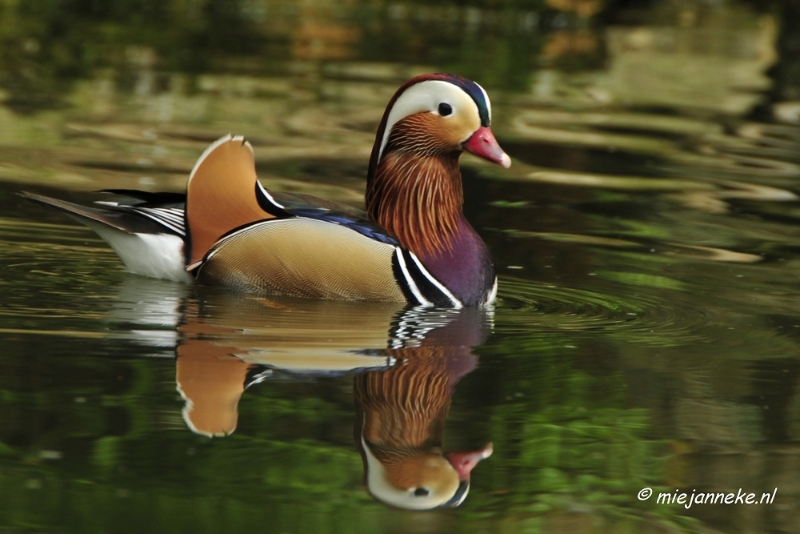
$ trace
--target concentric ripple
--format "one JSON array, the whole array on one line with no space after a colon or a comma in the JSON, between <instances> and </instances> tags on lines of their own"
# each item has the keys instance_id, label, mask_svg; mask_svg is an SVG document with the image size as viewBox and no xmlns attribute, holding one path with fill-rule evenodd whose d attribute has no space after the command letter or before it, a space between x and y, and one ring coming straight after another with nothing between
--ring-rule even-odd
<instances>
[{"instance_id":1,"label":"concentric ripple","mask_svg":"<svg viewBox=\"0 0 800 534\"><path fill-rule=\"evenodd\" d=\"M626 336L630 340L662 345L698 340L701 336L696 332L708 322L707 311L692 305L690 300L682 292L670 292L664 296L653 293L632 292L621 296L605 293L538 283L520 279L503 277L500 282L499 299L496 320L496 332L503 334L544 334L556 332L577 332L602 331L608 334L618 334Z\"/></svg>"}]
</instances>

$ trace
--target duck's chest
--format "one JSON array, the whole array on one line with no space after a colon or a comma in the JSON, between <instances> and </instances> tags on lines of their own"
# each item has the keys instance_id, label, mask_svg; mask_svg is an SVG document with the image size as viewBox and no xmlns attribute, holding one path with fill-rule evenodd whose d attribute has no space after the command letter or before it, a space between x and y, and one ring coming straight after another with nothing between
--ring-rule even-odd
<instances>
[{"instance_id":1,"label":"duck's chest","mask_svg":"<svg viewBox=\"0 0 800 534\"><path fill-rule=\"evenodd\" d=\"M477 306L493 302L496 289L496 279L495 270L487 247L478 234L464 220L452 241L452 246L445 251L434 253L420 253L419 258L425 269L455 297L465 306Z\"/></svg>"}]
</instances>

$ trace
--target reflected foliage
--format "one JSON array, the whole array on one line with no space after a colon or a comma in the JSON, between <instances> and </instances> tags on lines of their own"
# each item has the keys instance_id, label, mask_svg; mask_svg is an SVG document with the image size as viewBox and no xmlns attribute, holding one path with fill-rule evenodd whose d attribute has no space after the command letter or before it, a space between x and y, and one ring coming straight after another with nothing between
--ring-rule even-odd
<instances>
[{"instance_id":1,"label":"reflected foliage","mask_svg":"<svg viewBox=\"0 0 800 534\"><path fill-rule=\"evenodd\" d=\"M539 18L536 12L507 8L491 12L491 21L487 22L487 12L460 10L448 5L428 6L422 3L413 3L408 5L386 4L376 13L371 13L363 18L363 36L360 40L359 55L366 60L435 65L437 69L458 73L468 78L478 80L486 87L501 87L523 91L529 83L528 77L538 64L538 59L534 51L542 47L542 35L538 30ZM524 6L535 9L542 6Z\"/></svg>"},{"instance_id":2,"label":"reflected foliage","mask_svg":"<svg viewBox=\"0 0 800 534\"><path fill-rule=\"evenodd\" d=\"M518 339L498 346L481 349L504 355L502 366L492 380L513 382L514 386L506 391L519 392L498 402L486 424L499 452L492 460L502 465L476 499L489 514L512 514L528 528L543 528L548 522L547 515L579 511L593 516L609 528L653 529L656 524L675 525L691 530L691 521L684 518L678 509L637 501L634 496L645 486L657 491L664 484L665 468L670 455L665 443L655 437L650 410L630 407L623 378L619 374L602 371L602 363L577 360L560 349L531 340ZM526 361L530 354L537 354L536 364ZM519 378L519 369L526 369L527 378ZM602 361L610 355L598 356Z\"/></svg>"},{"instance_id":3,"label":"reflected foliage","mask_svg":"<svg viewBox=\"0 0 800 534\"><path fill-rule=\"evenodd\" d=\"M426 64L481 80L485 86L524 89L538 59L530 52L541 47L538 10L543 2L479 2L460 7L450 4L384 4L358 3L331 7L262 0L130 0L106 2L91 0L35 0L20 2L6 0L0 3L0 56L4 66L0 71L0 86L7 92L4 104L21 113L63 106L75 79L90 77L100 69L111 69L121 90L135 91L133 73L143 71L197 73L219 72L276 73L289 74L289 62L350 60Z\"/></svg>"},{"instance_id":4,"label":"reflected foliage","mask_svg":"<svg viewBox=\"0 0 800 534\"><path fill-rule=\"evenodd\" d=\"M4 1L0 6L0 53L4 67L0 71L0 84L8 93L6 105L20 112L28 112L61 105L75 79L89 76L97 69L110 67L117 70L123 82L125 72L131 69L157 67L161 69L194 72L206 71L223 57L252 55L264 51L267 39L253 24L242 0L189 0L185 1L129 0L102 2L91 0L27 0L23 2Z\"/></svg>"}]
</instances>

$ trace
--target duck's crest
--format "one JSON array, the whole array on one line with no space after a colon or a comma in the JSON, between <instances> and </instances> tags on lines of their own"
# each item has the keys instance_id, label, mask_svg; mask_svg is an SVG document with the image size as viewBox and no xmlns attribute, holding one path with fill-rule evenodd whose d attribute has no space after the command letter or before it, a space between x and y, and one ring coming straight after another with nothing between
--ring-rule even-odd
<instances>
[{"instance_id":1,"label":"duck's crest","mask_svg":"<svg viewBox=\"0 0 800 534\"><path fill-rule=\"evenodd\" d=\"M212 247L221 237L235 229L262 220L275 218L281 207L257 181L253 150L250 144L240 136L226 135L211 145L200 157L191 173L187 187L186 221L187 237L185 250L187 270L192 270L201 264L204 257Z\"/></svg>"}]
</instances>

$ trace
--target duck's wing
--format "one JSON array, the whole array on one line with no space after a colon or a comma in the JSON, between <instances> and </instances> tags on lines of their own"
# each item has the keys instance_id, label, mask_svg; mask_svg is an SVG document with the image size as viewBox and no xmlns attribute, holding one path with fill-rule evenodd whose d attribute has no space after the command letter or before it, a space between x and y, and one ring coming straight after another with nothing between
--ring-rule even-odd
<instances>
[{"instance_id":1,"label":"duck's wing","mask_svg":"<svg viewBox=\"0 0 800 534\"><path fill-rule=\"evenodd\" d=\"M214 142L201 156L191 172L187 186L186 211L187 237L185 250L187 269L193 270L202 265L207 254L222 237L238 229L260 221L275 219L281 214L280 208L257 180L252 146L242 138L228 135Z\"/></svg>"},{"instance_id":2,"label":"duck's wing","mask_svg":"<svg viewBox=\"0 0 800 534\"><path fill-rule=\"evenodd\" d=\"M368 219L366 211L349 205L305 194L269 191L270 198L275 202L269 209L279 218L305 217L347 226L363 234L383 242L397 244L396 240L383 229ZM186 194L170 192L150 192L126 189L108 189L99 191L109 195L106 199L95 201L95 204L112 207L122 211L138 213L159 222L173 223L179 222L182 236L184 212L186 204Z\"/></svg>"}]
</instances>

